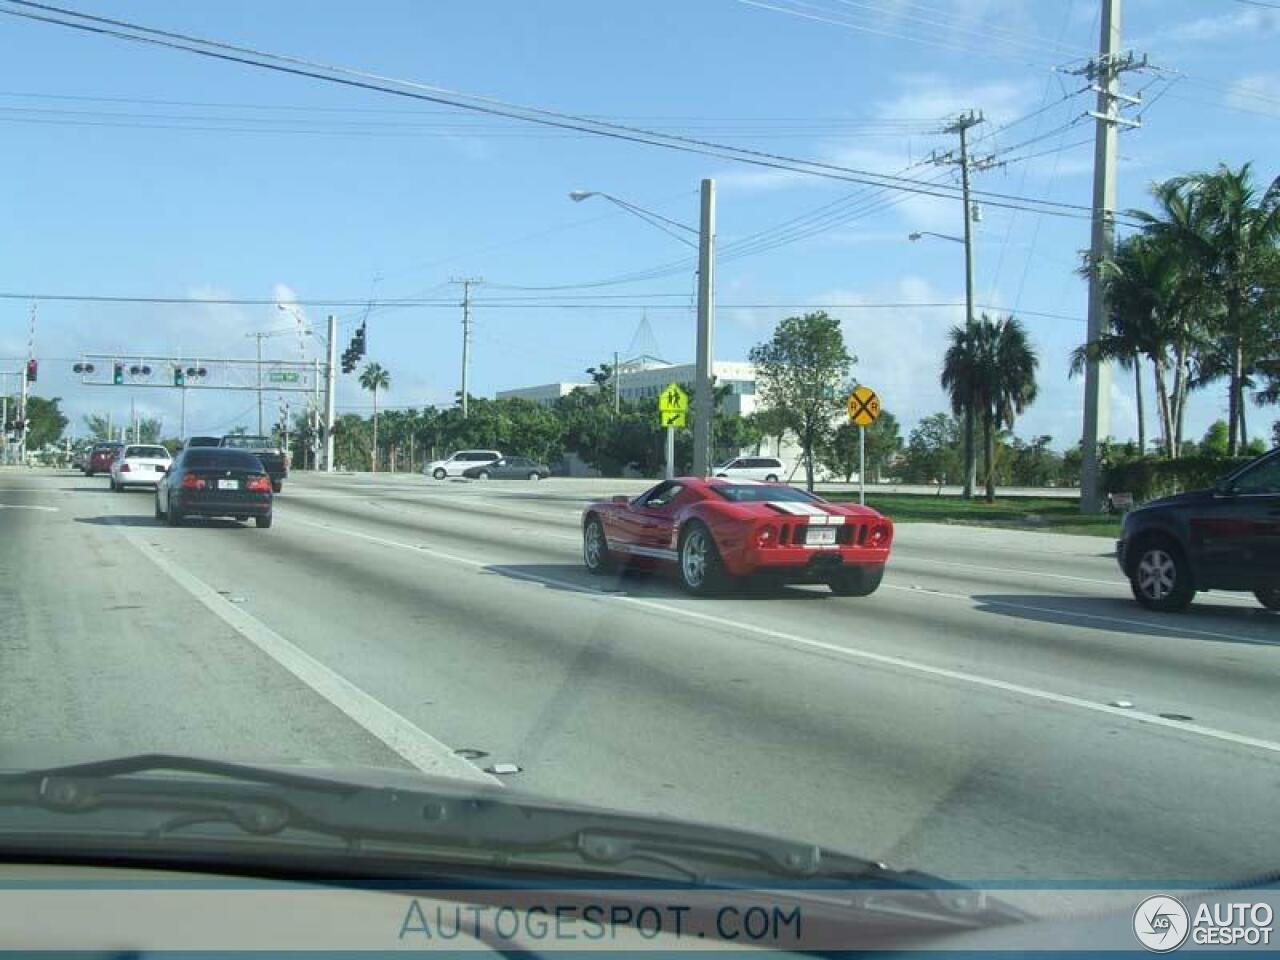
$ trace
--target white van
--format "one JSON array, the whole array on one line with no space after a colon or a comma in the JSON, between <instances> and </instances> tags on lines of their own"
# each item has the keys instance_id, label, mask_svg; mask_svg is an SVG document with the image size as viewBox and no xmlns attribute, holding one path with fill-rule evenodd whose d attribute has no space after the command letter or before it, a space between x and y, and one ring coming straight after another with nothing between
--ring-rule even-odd
<instances>
[{"instance_id":1,"label":"white van","mask_svg":"<svg viewBox=\"0 0 1280 960\"><path fill-rule=\"evenodd\" d=\"M479 465L496 461L502 458L501 452L494 450L462 450L454 453L446 459L434 461L427 464L424 469L425 474L439 480L454 476L459 476L466 470Z\"/></svg>"},{"instance_id":2,"label":"white van","mask_svg":"<svg viewBox=\"0 0 1280 960\"><path fill-rule=\"evenodd\" d=\"M785 477L785 468L778 458L752 456L750 457L740 457L728 460L716 466L713 471L715 476L731 479L745 479L770 482L778 482Z\"/></svg>"}]
</instances>

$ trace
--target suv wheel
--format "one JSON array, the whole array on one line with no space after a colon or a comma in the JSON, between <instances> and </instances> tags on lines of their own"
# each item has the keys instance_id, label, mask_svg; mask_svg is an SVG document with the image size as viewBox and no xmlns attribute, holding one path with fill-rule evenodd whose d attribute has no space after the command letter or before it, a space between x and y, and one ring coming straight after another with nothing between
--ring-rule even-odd
<instances>
[{"instance_id":1,"label":"suv wheel","mask_svg":"<svg viewBox=\"0 0 1280 960\"><path fill-rule=\"evenodd\" d=\"M1136 600L1144 607L1158 611L1183 611L1191 602L1195 592L1188 563L1179 548L1168 540L1155 540L1147 543L1139 550L1130 575L1131 589Z\"/></svg>"},{"instance_id":2,"label":"suv wheel","mask_svg":"<svg viewBox=\"0 0 1280 960\"><path fill-rule=\"evenodd\" d=\"M433 472L432 476L437 480L442 480L446 479L447 473L444 468L438 467Z\"/></svg>"},{"instance_id":3,"label":"suv wheel","mask_svg":"<svg viewBox=\"0 0 1280 960\"><path fill-rule=\"evenodd\" d=\"M778 482L779 478L776 474L770 474L765 477L766 482L774 483Z\"/></svg>"},{"instance_id":4,"label":"suv wheel","mask_svg":"<svg viewBox=\"0 0 1280 960\"><path fill-rule=\"evenodd\" d=\"M1280 587L1271 587L1257 590L1254 594L1256 598L1265 608L1275 611L1280 611Z\"/></svg>"},{"instance_id":5,"label":"suv wheel","mask_svg":"<svg viewBox=\"0 0 1280 960\"><path fill-rule=\"evenodd\" d=\"M838 596L849 597L861 597L871 595L880 585L883 577L884 565L873 566L853 567L841 571L828 582L832 593Z\"/></svg>"}]
</instances>

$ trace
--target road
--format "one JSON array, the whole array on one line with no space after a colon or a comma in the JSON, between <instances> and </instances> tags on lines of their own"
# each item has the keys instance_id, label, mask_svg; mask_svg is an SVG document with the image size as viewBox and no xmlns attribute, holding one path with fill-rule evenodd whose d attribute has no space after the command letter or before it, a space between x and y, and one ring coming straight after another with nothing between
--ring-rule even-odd
<instances>
[{"instance_id":1,"label":"road","mask_svg":"<svg viewBox=\"0 0 1280 960\"><path fill-rule=\"evenodd\" d=\"M692 599L663 577L590 578L579 564L578 514L583 500L611 488L597 481L439 483L413 476L294 476L284 487L270 531L218 521L169 529L153 519L150 492L108 493L105 479L51 472L0 470L0 764L23 764L74 746L115 753L159 750L269 762L410 767L482 781L497 762L520 767L500 783L571 800L724 823L816 842L972 883L1129 880L1153 883L1235 881L1276 869L1280 835L1274 804L1280 776L1280 621L1243 596L1207 595L1185 616L1149 615L1131 602L1102 538L901 524L885 585L869 599L836 598L818 586Z\"/></svg>"}]
</instances>

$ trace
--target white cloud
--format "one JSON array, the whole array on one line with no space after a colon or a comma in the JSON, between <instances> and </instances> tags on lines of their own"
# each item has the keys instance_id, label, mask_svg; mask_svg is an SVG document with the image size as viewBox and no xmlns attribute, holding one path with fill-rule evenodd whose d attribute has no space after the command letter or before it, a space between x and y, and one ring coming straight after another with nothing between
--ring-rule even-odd
<instances>
[{"instance_id":1,"label":"white cloud","mask_svg":"<svg viewBox=\"0 0 1280 960\"><path fill-rule=\"evenodd\" d=\"M1155 42L1188 43L1203 43L1248 35L1265 36L1275 33L1280 27L1280 12L1259 8L1250 7L1231 13L1204 17L1172 25L1156 35Z\"/></svg>"},{"instance_id":2,"label":"white cloud","mask_svg":"<svg viewBox=\"0 0 1280 960\"><path fill-rule=\"evenodd\" d=\"M1260 73L1242 77L1233 83L1226 94L1225 101L1228 105L1252 111L1258 111L1280 116L1280 74L1270 74Z\"/></svg>"},{"instance_id":3,"label":"white cloud","mask_svg":"<svg viewBox=\"0 0 1280 960\"><path fill-rule=\"evenodd\" d=\"M1027 83L992 82L959 88L940 75L929 73L900 74L897 78L902 90L898 95L877 105L875 112L882 117L932 120L946 118L971 109L980 110L987 120L997 124L1005 122L1026 111L1035 97L1033 86Z\"/></svg>"}]
</instances>

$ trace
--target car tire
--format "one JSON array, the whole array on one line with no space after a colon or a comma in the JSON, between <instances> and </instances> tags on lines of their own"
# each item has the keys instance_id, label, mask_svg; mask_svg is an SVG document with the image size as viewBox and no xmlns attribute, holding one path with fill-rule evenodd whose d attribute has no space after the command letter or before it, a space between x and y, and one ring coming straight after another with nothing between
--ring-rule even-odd
<instances>
[{"instance_id":1,"label":"car tire","mask_svg":"<svg viewBox=\"0 0 1280 960\"><path fill-rule=\"evenodd\" d=\"M775 474L770 474L765 477L766 482L775 483L779 481L779 477Z\"/></svg>"},{"instance_id":2,"label":"car tire","mask_svg":"<svg viewBox=\"0 0 1280 960\"><path fill-rule=\"evenodd\" d=\"M531 481L539 481L543 478L540 473L535 471L529 473L528 479Z\"/></svg>"},{"instance_id":3,"label":"car tire","mask_svg":"<svg viewBox=\"0 0 1280 960\"><path fill-rule=\"evenodd\" d=\"M273 480L271 484L272 489L273 493L280 493L282 489L283 482Z\"/></svg>"},{"instance_id":4,"label":"car tire","mask_svg":"<svg viewBox=\"0 0 1280 960\"><path fill-rule=\"evenodd\" d=\"M1254 591L1255 597L1262 606L1269 610L1276 611L1280 611L1280 587L1270 587L1261 589Z\"/></svg>"},{"instance_id":5,"label":"car tire","mask_svg":"<svg viewBox=\"0 0 1280 960\"><path fill-rule=\"evenodd\" d=\"M476 480L486 481L490 479L490 475L488 471L480 470L476 475Z\"/></svg>"},{"instance_id":6,"label":"car tire","mask_svg":"<svg viewBox=\"0 0 1280 960\"><path fill-rule=\"evenodd\" d=\"M431 475L437 480L444 480L447 476L447 471L443 468L436 468Z\"/></svg>"},{"instance_id":7,"label":"car tire","mask_svg":"<svg viewBox=\"0 0 1280 960\"><path fill-rule=\"evenodd\" d=\"M601 575L613 573L618 565L609 550L602 523L597 516L591 515L584 526L583 535L583 556L584 564L590 573Z\"/></svg>"},{"instance_id":8,"label":"car tire","mask_svg":"<svg viewBox=\"0 0 1280 960\"><path fill-rule=\"evenodd\" d=\"M246 515L237 515L233 518L238 522L243 523L248 521L249 517Z\"/></svg>"},{"instance_id":9,"label":"car tire","mask_svg":"<svg viewBox=\"0 0 1280 960\"><path fill-rule=\"evenodd\" d=\"M109 489L113 492L121 492L121 487L113 477L109 481Z\"/></svg>"},{"instance_id":10,"label":"car tire","mask_svg":"<svg viewBox=\"0 0 1280 960\"><path fill-rule=\"evenodd\" d=\"M681 532L677 557L680 581L687 592L697 595L711 595L721 592L726 584L726 577L718 550L710 530L700 521L694 520L685 525Z\"/></svg>"},{"instance_id":11,"label":"car tire","mask_svg":"<svg viewBox=\"0 0 1280 960\"><path fill-rule=\"evenodd\" d=\"M255 524L258 529L269 529L272 525L273 518L271 513L255 517Z\"/></svg>"},{"instance_id":12,"label":"car tire","mask_svg":"<svg viewBox=\"0 0 1280 960\"><path fill-rule=\"evenodd\" d=\"M165 519L168 526L177 527L182 525L183 519L181 515L175 510L172 498L171 497L166 507Z\"/></svg>"},{"instance_id":13,"label":"car tire","mask_svg":"<svg viewBox=\"0 0 1280 960\"><path fill-rule=\"evenodd\" d=\"M1184 610L1190 605L1195 593L1190 567L1181 549L1171 540L1162 538L1145 541L1136 552L1130 576L1131 589L1134 597L1144 608L1161 612L1175 612Z\"/></svg>"},{"instance_id":14,"label":"car tire","mask_svg":"<svg viewBox=\"0 0 1280 960\"><path fill-rule=\"evenodd\" d=\"M84 470L84 474L87 478L91 478L95 475L93 470Z\"/></svg>"},{"instance_id":15,"label":"car tire","mask_svg":"<svg viewBox=\"0 0 1280 960\"><path fill-rule=\"evenodd\" d=\"M165 519L165 515L160 506L158 494L155 499L154 512L155 519L160 520Z\"/></svg>"},{"instance_id":16,"label":"car tire","mask_svg":"<svg viewBox=\"0 0 1280 960\"><path fill-rule=\"evenodd\" d=\"M843 570L828 582L832 594L843 597L864 597L873 593L880 587L885 567L882 565L853 567Z\"/></svg>"}]
</instances>

